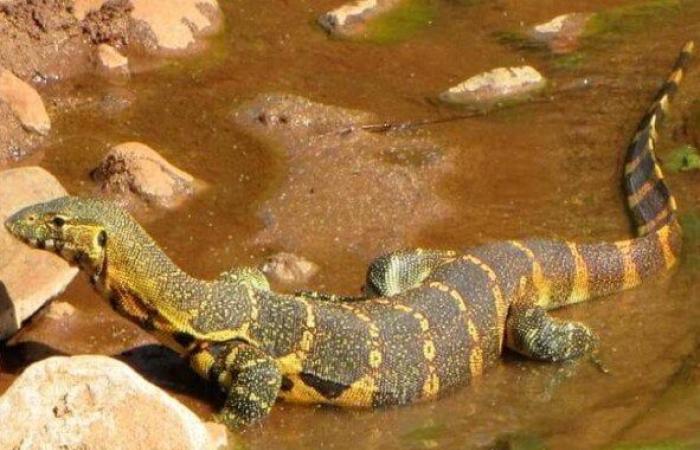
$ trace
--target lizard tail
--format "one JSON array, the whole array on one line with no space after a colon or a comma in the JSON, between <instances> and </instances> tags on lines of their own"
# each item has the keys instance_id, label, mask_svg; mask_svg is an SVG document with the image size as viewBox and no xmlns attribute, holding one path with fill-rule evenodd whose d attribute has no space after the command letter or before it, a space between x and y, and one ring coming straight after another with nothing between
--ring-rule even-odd
<instances>
[{"instance_id":1,"label":"lizard tail","mask_svg":"<svg viewBox=\"0 0 700 450\"><path fill-rule=\"evenodd\" d=\"M657 94L652 104L638 126L635 136L626 153L624 176L624 186L627 197L628 207L639 236L644 236L676 221L676 203L665 182L662 171L655 153L657 130L668 111L670 99L675 93L687 67L695 44L691 41L684 45L667 80Z\"/></svg>"},{"instance_id":2,"label":"lizard tail","mask_svg":"<svg viewBox=\"0 0 700 450\"><path fill-rule=\"evenodd\" d=\"M669 76L638 126L635 136L627 150L625 161L624 186L631 215L638 234L636 238L614 242L577 244L560 242L544 244L526 241L522 243L532 252L533 259L539 262L541 279L551 281L535 283L545 288L538 290L540 306L550 309L587 300L638 286L643 281L671 268L678 260L682 245L681 228L677 220L676 204L665 182L661 168L654 152L657 138L657 128L667 113L671 96L675 93L690 59L694 43L688 42L683 48Z\"/></svg>"}]
</instances>

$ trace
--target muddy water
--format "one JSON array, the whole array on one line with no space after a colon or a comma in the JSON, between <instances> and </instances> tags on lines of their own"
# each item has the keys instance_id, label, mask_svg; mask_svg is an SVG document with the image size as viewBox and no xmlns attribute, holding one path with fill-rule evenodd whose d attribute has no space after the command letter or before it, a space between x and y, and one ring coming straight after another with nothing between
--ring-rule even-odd
<instances>
[{"instance_id":1,"label":"muddy water","mask_svg":"<svg viewBox=\"0 0 700 450\"><path fill-rule=\"evenodd\" d=\"M210 184L210 189L175 212L141 211L138 217L182 268L208 278L235 265L259 263L271 250L254 244L253 238L263 225L255 215L258 204L274 193L285 176L285 161L279 149L266 147L234 128L229 114L236 105L258 93L272 91L297 93L318 101L371 111L388 121L444 116L456 112L429 101L435 94L473 74L502 65L529 63L542 70L554 83L545 100L491 113L482 117L432 126L424 131L437 141L456 146L459 152L456 174L440 181L440 193L456 207L454 217L436 222L405 245L461 248L497 239L542 236L584 240L615 239L631 234L619 188L620 154L654 90L658 87L682 42L690 37L700 42L700 1L686 1L666 12L628 22L588 42L578 62L498 43L493 33L548 20L561 12L606 10L643 3L638 1L582 0L563 2L528 0L430 1L430 23L396 42L380 43L331 41L311 23L320 13L338 5L339 1L276 0L223 2L227 27L206 53L134 75L126 84L84 77L47 88L45 95L53 99L54 133L40 155L22 164L38 163L55 174L72 194L91 192L88 173L111 144L135 139L152 145L170 161ZM509 355L479 381L435 402L373 412L277 405L268 421L240 433L246 449L370 449L573 448L623 448L622 444L663 443L670 448L700 448L700 309L698 305L700 254L700 176L696 173L668 174L686 223L686 257L678 270L636 290L558 312L559 317L583 320L601 335L601 357L611 371L607 376L585 361L563 365L538 364ZM56 320L41 314L2 351L7 370L0 374L0 392L30 362L52 354L99 353L117 355L206 417L216 405L216 394L202 386L177 357L157 347L149 336L115 316L79 277L58 300L72 303L78 310L70 319ZM322 272L308 287L353 292L373 254L351 256L340 252L334 258L305 255L321 264ZM692 100L700 97L700 70L696 64L675 102L675 112L662 134L660 155L685 142L682 117ZM311 232L309 238L334 245L333 237Z\"/></svg>"}]
</instances>

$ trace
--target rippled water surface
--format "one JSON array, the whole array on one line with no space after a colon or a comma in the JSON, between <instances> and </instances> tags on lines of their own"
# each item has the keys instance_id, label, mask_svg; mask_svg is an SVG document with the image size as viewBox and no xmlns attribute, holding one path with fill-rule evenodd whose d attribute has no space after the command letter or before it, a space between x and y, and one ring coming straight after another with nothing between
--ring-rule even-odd
<instances>
[{"instance_id":1,"label":"rippled water surface","mask_svg":"<svg viewBox=\"0 0 700 450\"><path fill-rule=\"evenodd\" d=\"M22 164L38 163L56 175L71 193L86 193L93 189L88 174L110 145L132 139L150 144L174 164L210 184L207 191L175 212L142 212L139 218L178 264L195 275L210 277L235 265L259 263L270 250L251 239L264 226L256 213L259 204L277 191L286 174L285 154L242 133L231 123L231 109L262 91L296 93L321 102L370 111L387 122L442 117L456 112L433 101L437 93L478 72L505 65L532 64L552 81L546 98L471 119L433 125L423 130L433 141L458 148L457 171L438 181L440 195L454 207L454 215L421 229L407 246L459 248L499 239L545 236L592 241L630 236L620 185L620 154L685 39L700 41L700 1L548 0L430 0L419 3L420 16L407 33L388 31L373 42L349 42L328 38L313 22L318 15L340 4L338 0L223 1L225 28L204 53L136 74L125 84L84 77L46 88L55 110L54 131L40 155ZM601 335L601 357L611 372L606 375L587 362L553 365L534 363L509 354L480 380L434 402L372 412L278 405L268 420L239 434L246 449L481 449L700 448L700 277L700 173L682 172L667 175L682 212L687 242L683 262L675 272L632 291L559 311L556 316L584 321ZM0 374L0 391L30 362L50 354L100 353L118 355L207 418L217 403L215 393L205 387L175 356L155 346L152 338L116 316L90 289L85 279L79 277L61 297L79 310L67 323L37 317L3 352L13 370ZM610 12L598 33L587 38L581 50L571 57L554 57L545 51L520 48L497 37L497 32L512 31L573 11ZM373 255L342 253L306 256L319 262L323 271L307 286L353 293ZM700 64L695 63L674 103L674 113L662 131L660 157L690 140L684 118L700 93ZM309 238L334 248L333 237L309 230ZM629 13L640 6L645 14Z\"/></svg>"}]
</instances>

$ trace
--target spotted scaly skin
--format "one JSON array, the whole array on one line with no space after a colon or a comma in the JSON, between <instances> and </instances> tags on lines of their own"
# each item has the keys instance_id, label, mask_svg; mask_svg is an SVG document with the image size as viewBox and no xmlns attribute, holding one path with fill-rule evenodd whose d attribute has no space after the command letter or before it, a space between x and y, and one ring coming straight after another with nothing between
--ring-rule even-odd
<instances>
[{"instance_id":1,"label":"spotted scaly skin","mask_svg":"<svg viewBox=\"0 0 700 450\"><path fill-rule=\"evenodd\" d=\"M349 407L374 407L430 399L477 376L499 359L503 346L541 361L562 361L592 352L597 342L594 333L583 324L551 318L548 310L628 289L674 266L681 250L681 233L673 202L654 154L656 129L681 78L693 47L687 43L669 78L639 126L626 157L624 184L639 237L625 241L584 244L547 240L505 241L480 246L464 253L424 250L404 251L382 257L370 266L366 296L349 301L330 295L283 295L271 291L264 277L254 269L243 268L228 272L213 281L198 280L181 271L125 211L105 201L67 197L22 209L5 223L12 234L35 246L53 250L81 267L114 309L188 357L194 370L226 392L226 402L218 418L232 427L265 417L278 397L294 402L331 404Z\"/></svg>"}]
</instances>

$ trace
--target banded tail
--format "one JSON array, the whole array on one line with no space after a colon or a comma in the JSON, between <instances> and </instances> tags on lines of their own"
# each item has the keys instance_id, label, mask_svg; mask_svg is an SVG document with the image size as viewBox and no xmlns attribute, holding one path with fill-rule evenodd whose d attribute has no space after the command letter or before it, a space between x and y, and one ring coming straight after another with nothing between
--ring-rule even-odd
<instances>
[{"instance_id":1,"label":"banded tail","mask_svg":"<svg viewBox=\"0 0 700 450\"><path fill-rule=\"evenodd\" d=\"M682 248L681 229L676 216L676 203L667 186L660 166L655 154L658 127L667 113L671 96L675 93L688 65L695 44L688 42L684 46L670 74L638 126L625 158L624 183L630 213L639 237L622 241L582 244L560 242L545 244L526 241L522 243L532 252L534 260L542 261L538 270L542 274L534 278L553 281L539 283L544 289L538 289L540 306L550 309L607 295L637 286L643 281L671 268L677 261Z\"/></svg>"},{"instance_id":2,"label":"banded tail","mask_svg":"<svg viewBox=\"0 0 700 450\"><path fill-rule=\"evenodd\" d=\"M624 185L627 196L628 206L639 236L643 236L660 229L665 225L676 222L676 203L667 186L655 152L657 136L657 129L667 114L671 97L675 94L690 60L695 44L690 40L683 47L668 78L657 94L648 111L639 124L634 138L627 151L624 174Z\"/></svg>"}]
</instances>

